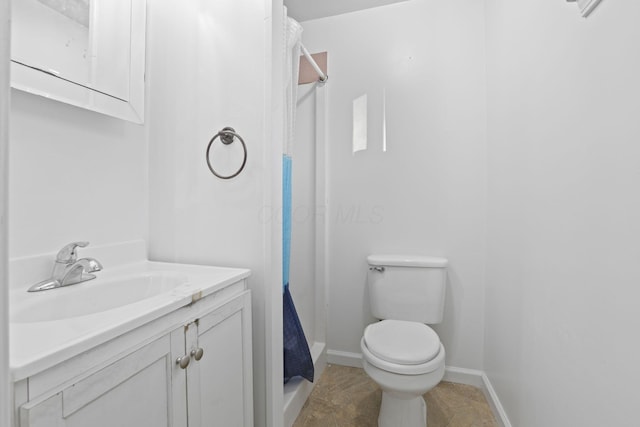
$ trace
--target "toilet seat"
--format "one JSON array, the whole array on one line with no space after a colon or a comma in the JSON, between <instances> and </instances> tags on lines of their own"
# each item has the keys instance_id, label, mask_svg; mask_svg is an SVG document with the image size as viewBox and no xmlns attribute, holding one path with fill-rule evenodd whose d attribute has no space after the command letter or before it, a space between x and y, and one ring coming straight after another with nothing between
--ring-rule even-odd
<instances>
[{"instance_id":1,"label":"toilet seat","mask_svg":"<svg viewBox=\"0 0 640 427\"><path fill-rule=\"evenodd\" d=\"M364 339L369 351L382 360L401 365L417 365L425 363L433 359L439 351L440 343L438 335L427 325L416 322L396 320L385 320L369 325L364 331Z\"/></svg>"},{"instance_id":2,"label":"toilet seat","mask_svg":"<svg viewBox=\"0 0 640 427\"><path fill-rule=\"evenodd\" d=\"M416 375L428 373L437 369L444 361L444 349L437 334L426 325L420 323L395 320L385 320L367 327L361 341L361 347L365 360L380 369L390 372L407 375Z\"/></svg>"}]
</instances>

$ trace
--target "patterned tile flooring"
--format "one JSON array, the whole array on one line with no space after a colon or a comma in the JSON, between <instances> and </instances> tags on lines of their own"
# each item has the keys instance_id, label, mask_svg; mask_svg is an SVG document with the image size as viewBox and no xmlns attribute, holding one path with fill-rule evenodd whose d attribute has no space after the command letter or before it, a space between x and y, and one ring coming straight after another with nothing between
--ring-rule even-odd
<instances>
[{"instance_id":1,"label":"patterned tile flooring","mask_svg":"<svg viewBox=\"0 0 640 427\"><path fill-rule=\"evenodd\" d=\"M328 365L294 424L294 427L376 427L382 392L362 369L333 365ZM482 391L472 386L443 382L424 395L427 405L427 427L498 427Z\"/></svg>"}]
</instances>

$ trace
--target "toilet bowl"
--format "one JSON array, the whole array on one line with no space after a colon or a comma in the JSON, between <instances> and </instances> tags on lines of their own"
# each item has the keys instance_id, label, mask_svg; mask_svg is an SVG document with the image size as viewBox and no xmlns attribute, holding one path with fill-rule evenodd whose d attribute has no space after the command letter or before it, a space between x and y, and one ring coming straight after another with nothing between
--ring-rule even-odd
<instances>
[{"instance_id":1,"label":"toilet bowl","mask_svg":"<svg viewBox=\"0 0 640 427\"><path fill-rule=\"evenodd\" d=\"M378 421L378 427L426 427L426 406L422 395L437 385L443 379L445 366L445 351L436 333L426 325L416 322L392 320L385 320L368 326L361 340L361 348L363 356L363 369L384 391Z\"/></svg>"}]
</instances>

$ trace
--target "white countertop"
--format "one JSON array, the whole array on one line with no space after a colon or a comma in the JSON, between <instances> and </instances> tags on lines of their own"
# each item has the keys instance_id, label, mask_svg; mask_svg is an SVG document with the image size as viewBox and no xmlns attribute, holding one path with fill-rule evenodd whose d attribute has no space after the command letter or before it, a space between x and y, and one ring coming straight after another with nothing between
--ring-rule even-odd
<instances>
[{"instance_id":1,"label":"white countertop","mask_svg":"<svg viewBox=\"0 0 640 427\"><path fill-rule=\"evenodd\" d=\"M78 284L56 289L32 293L25 292L28 286L15 288L10 291L10 317L19 320L10 324L10 368L13 381L18 381L55 365L165 315L198 299L216 292L249 276L251 270L243 269L140 261L105 269L97 274L98 278ZM30 321L28 314L29 307L41 307L62 302L66 304L88 304L81 296L91 295L90 287L107 283L121 276L168 272L186 278L183 283L166 292L112 309L78 316L44 321Z\"/></svg>"}]
</instances>

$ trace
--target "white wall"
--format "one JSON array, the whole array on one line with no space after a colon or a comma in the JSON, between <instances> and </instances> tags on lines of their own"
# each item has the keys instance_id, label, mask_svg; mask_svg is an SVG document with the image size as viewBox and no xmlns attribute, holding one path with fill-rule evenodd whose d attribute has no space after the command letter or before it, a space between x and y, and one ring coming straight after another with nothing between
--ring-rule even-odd
<instances>
[{"instance_id":1,"label":"white wall","mask_svg":"<svg viewBox=\"0 0 640 427\"><path fill-rule=\"evenodd\" d=\"M272 235L279 235L280 224L264 219L274 196L270 188L279 188L280 172L272 156L274 152L280 162L280 152L272 148L271 127L271 98L271 1L196 2L176 8L175 1L147 2L147 118L143 127L16 91L12 91L11 121L10 256L17 257L55 251L71 240L87 240L96 245L143 238L148 240L152 259L248 267L254 272L250 282L253 295L256 426L282 424L282 340L265 343L266 330L281 332L281 272L270 265L281 265L280 243L272 261ZM207 171L204 154L209 137L226 125L234 126L247 142L249 157L245 171L233 181L220 181ZM279 391L279 395L266 394L266 386ZM267 415L272 399L278 409ZM275 2L274 9L282 12L282 3ZM271 371L279 379L272 385ZM264 302L272 292L276 299Z\"/></svg>"},{"instance_id":2,"label":"white wall","mask_svg":"<svg viewBox=\"0 0 640 427\"><path fill-rule=\"evenodd\" d=\"M10 48L10 2L0 2L0 58L0 108L0 317L0 421L0 425L10 425L11 406L10 399L9 365L8 278L8 224L7 220L8 208L8 143L10 79L9 70Z\"/></svg>"},{"instance_id":3,"label":"white wall","mask_svg":"<svg viewBox=\"0 0 640 427\"><path fill-rule=\"evenodd\" d=\"M489 208L485 368L513 424L518 427L593 426L637 426L637 385L640 380L638 332L640 291L640 195L638 191L640 147L640 53L636 41L640 39L640 3L632 1L604 1L587 21L579 17L575 4L560 2L495 0L487 2L487 26L489 93Z\"/></svg>"},{"instance_id":4,"label":"white wall","mask_svg":"<svg viewBox=\"0 0 640 427\"><path fill-rule=\"evenodd\" d=\"M447 351L447 364L471 369L482 369L484 306L485 143L486 120L483 3L472 0L439 1L413 0L392 5L334 17L304 22L303 42L312 52L328 50L329 98L329 155L328 160L330 241L329 254L328 349L332 351L360 353L359 343L365 326L372 321L366 289L366 256L371 253L401 253L446 256L450 262L445 321L436 327ZM351 150L352 120L352 100L364 94L368 96L369 150L354 154ZM382 153L382 92L386 91L387 135L388 151Z\"/></svg>"},{"instance_id":5,"label":"white wall","mask_svg":"<svg viewBox=\"0 0 640 427\"><path fill-rule=\"evenodd\" d=\"M405 0L324 0L321 2L311 2L304 0L287 0L286 5L288 8L288 15L299 21L314 19L342 14L364 9L377 7Z\"/></svg>"},{"instance_id":6,"label":"white wall","mask_svg":"<svg viewBox=\"0 0 640 427\"><path fill-rule=\"evenodd\" d=\"M40 97L13 90L11 103L10 142L10 191L9 196L10 218L10 257L17 257L57 251L65 244L75 240L85 240L97 245L147 238L147 152L144 127Z\"/></svg>"},{"instance_id":7,"label":"white wall","mask_svg":"<svg viewBox=\"0 0 640 427\"><path fill-rule=\"evenodd\" d=\"M275 388L271 381L272 366L281 366L281 359L272 361L271 344L265 341L272 331L271 319L275 312L270 306L273 288L281 300L280 272L271 267L281 265L281 255L272 253L271 240L282 234L272 231L270 208L273 187L274 149L279 155L281 146L273 143L269 111L272 107L270 95L272 81L271 70L271 2L249 0L195 1L177 5L172 0L148 2L148 79L151 96L148 104L150 169L150 257L157 260L245 267L253 269L249 284L252 291L253 313L254 388L256 426L266 425L267 417L282 417L281 371L278 379L280 392L278 414L272 414L266 390ZM210 138L224 126L232 126L246 140L248 159L244 171L233 180L221 180L211 174L206 164L205 153ZM227 157L227 153L240 149L239 143L225 147L218 140L212 162L226 174L242 163L238 152ZM273 351L283 352L281 346Z\"/></svg>"},{"instance_id":8,"label":"white wall","mask_svg":"<svg viewBox=\"0 0 640 427\"><path fill-rule=\"evenodd\" d=\"M87 240L93 245L99 245L138 239L146 239L148 226L148 197L148 165L145 127L12 89L10 124L10 189L9 193L10 219L9 253L12 258L54 252L73 240Z\"/></svg>"}]
</instances>

